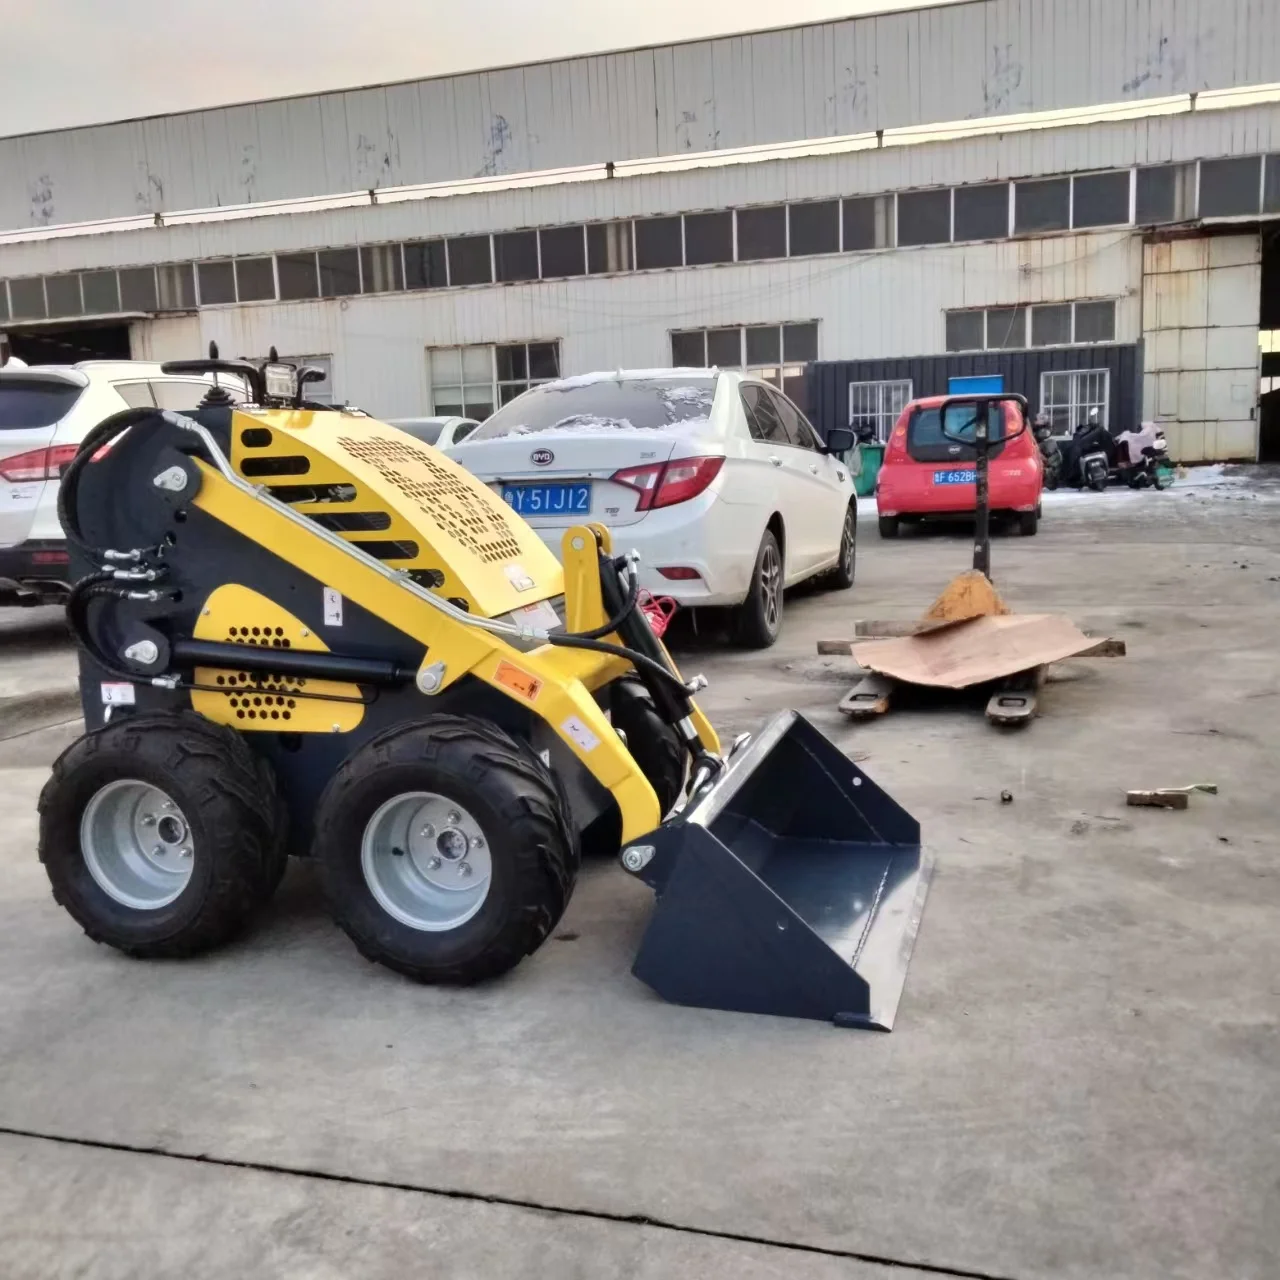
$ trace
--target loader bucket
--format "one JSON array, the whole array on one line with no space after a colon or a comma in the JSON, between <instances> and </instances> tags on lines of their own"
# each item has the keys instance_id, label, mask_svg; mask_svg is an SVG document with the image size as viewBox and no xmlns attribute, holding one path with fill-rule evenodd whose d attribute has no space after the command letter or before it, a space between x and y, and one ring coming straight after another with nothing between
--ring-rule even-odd
<instances>
[{"instance_id":1,"label":"loader bucket","mask_svg":"<svg viewBox=\"0 0 1280 1280\"><path fill-rule=\"evenodd\" d=\"M632 971L666 1000L697 1007L828 1020L840 1025L891 1030L928 888L932 861L922 853L919 824L799 714L787 710L737 755L715 785L686 811L623 852L623 865L657 891L657 902Z\"/></svg>"}]
</instances>

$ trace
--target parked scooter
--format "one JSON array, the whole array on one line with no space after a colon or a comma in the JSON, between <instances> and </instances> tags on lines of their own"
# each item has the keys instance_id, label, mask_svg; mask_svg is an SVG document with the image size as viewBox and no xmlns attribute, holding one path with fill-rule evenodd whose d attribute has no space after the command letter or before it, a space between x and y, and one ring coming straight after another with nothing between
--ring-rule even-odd
<instances>
[{"instance_id":1,"label":"parked scooter","mask_svg":"<svg viewBox=\"0 0 1280 1280\"><path fill-rule=\"evenodd\" d=\"M1057 440L1052 433L1052 428L1047 414L1041 412L1034 420L1033 427L1034 435L1039 448L1043 466L1043 479L1045 488L1052 490L1057 489L1061 480L1062 452Z\"/></svg>"},{"instance_id":2,"label":"parked scooter","mask_svg":"<svg viewBox=\"0 0 1280 1280\"><path fill-rule=\"evenodd\" d=\"M1164 432L1153 423L1147 422L1141 424L1141 430L1120 432L1115 438L1116 454L1112 476L1134 488L1154 487L1161 490L1169 485L1168 477L1171 466Z\"/></svg>"},{"instance_id":3,"label":"parked scooter","mask_svg":"<svg viewBox=\"0 0 1280 1280\"><path fill-rule=\"evenodd\" d=\"M1107 430L1098 420L1098 413L1093 410L1088 423L1078 424L1071 439L1061 451L1060 483L1079 489L1087 487L1100 492L1106 488L1114 466L1117 452L1115 441Z\"/></svg>"}]
</instances>

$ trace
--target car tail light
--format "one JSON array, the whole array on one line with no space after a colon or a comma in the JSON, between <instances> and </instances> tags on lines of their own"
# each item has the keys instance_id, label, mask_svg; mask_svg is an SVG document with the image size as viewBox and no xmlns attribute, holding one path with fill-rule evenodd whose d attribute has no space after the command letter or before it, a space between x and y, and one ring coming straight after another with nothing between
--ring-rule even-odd
<instances>
[{"instance_id":1,"label":"car tail light","mask_svg":"<svg viewBox=\"0 0 1280 1280\"><path fill-rule=\"evenodd\" d=\"M32 563L37 565L58 564L69 564L69 553L64 550L46 550L42 551L38 550L32 553Z\"/></svg>"},{"instance_id":2,"label":"car tail light","mask_svg":"<svg viewBox=\"0 0 1280 1280\"><path fill-rule=\"evenodd\" d=\"M691 567L683 566L661 566L656 571L667 580L679 581L699 580L701 576L697 570Z\"/></svg>"},{"instance_id":3,"label":"car tail light","mask_svg":"<svg viewBox=\"0 0 1280 1280\"><path fill-rule=\"evenodd\" d=\"M11 483L53 480L59 479L63 468L71 462L77 454L79 446L74 444L44 448L9 457L0 462L0 477Z\"/></svg>"},{"instance_id":4,"label":"car tail light","mask_svg":"<svg viewBox=\"0 0 1280 1280\"><path fill-rule=\"evenodd\" d=\"M635 489L639 495L636 511L646 511L687 501L701 494L715 479L724 463L724 456L703 456L695 458L679 459L620 470L611 477L614 482Z\"/></svg>"}]
</instances>

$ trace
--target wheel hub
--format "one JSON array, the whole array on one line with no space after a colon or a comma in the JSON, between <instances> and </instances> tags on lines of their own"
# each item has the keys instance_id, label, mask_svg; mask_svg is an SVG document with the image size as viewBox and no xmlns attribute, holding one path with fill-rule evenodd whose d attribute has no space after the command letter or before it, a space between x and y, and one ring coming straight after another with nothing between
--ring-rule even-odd
<instances>
[{"instance_id":1,"label":"wheel hub","mask_svg":"<svg viewBox=\"0 0 1280 1280\"><path fill-rule=\"evenodd\" d=\"M361 851L362 867L367 885L382 908L400 922L422 931L441 932L457 928L478 913L488 894L492 871L488 842L477 820L457 803L437 793L415 792L399 794L379 807L365 828Z\"/></svg>"},{"instance_id":2,"label":"wheel hub","mask_svg":"<svg viewBox=\"0 0 1280 1280\"><path fill-rule=\"evenodd\" d=\"M80 832L82 856L94 881L114 901L136 910L157 910L176 901L191 879L195 847L187 819L175 802L162 789L136 779L120 779L101 788L90 800L82 815Z\"/></svg>"}]
</instances>

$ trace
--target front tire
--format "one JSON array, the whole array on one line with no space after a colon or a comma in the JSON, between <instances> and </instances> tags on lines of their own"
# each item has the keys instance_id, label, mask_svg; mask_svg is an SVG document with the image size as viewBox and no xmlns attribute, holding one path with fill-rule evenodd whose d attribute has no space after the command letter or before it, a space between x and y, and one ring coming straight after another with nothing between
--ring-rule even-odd
<instances>
[{"instance_id":1,"label":"front tire","mask_svg":"<svg viewBox=\"0 0 1280 1280\"><path fill-rule=\"evenodd\" d=\"M612 725L623 734L629 753L657 795L662 817L666 817L683 793L686 773L687 753L676 731L660 717L647 690L638 678L625 677L612 684L610 691L610 717Z\"/></svg>"},{"instance_id":2,"label":"front tire","mask_svg":"<svg viewBox=\"0 0 1280 1280\"><path fill-rule=\"evenodd\" d=\"M390 729L354 752L328 783L317 808L315 850L333 916L365 957L421 982L467 984L493 978L509 970L544 941L568 904L579 866L579 845L568 819L566 803L550 771L531 749L488 722L437 714L421 722Z\"/></svg>"},{"instance_id":3,"label":"front tire","mask_svg":"<svg viewBox=\"0 0 1280 1280\"><path fill-rule=\"evenodd\" d=\"M51 882L54 897L92 938L138 958L178 958L212 950L238 933L270 895L278 879L278 807L273 774L259 763L238 733L190 713L134 716L86 735L61 754L41 794L39 854Z\"/></svg>"},{"instance_id":4,"label":"front tire","mask_svg":"<svg viewBox=\"0 0 1280 1280\"><path fill-rule=\"evenodd\" d=\"M784 601L784 577L782 552L772 530L766 529L759 548L747 598L735 613L735 638L742 647L757 649L767 648L775 643L781 630Z\"/></svg>"}]
</instances>

